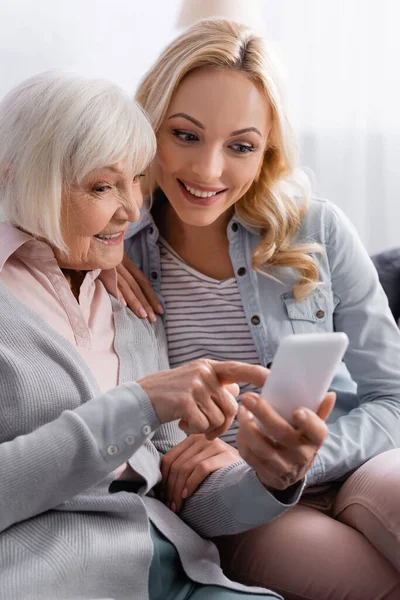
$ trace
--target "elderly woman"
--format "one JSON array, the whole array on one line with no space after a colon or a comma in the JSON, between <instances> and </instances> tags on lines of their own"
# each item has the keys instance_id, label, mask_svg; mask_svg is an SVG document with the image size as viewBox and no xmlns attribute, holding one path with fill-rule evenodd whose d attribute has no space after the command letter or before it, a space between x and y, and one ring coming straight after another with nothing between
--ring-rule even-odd
<instances>
[{"instance_id":1,"label":"elderly woman","mask_svg":"<svg viewBox=\"0 0 400 600\"><path fill-rule=\"evenodd\" d=\"M293 462L285 467L286 487L274 492L263 485L263 472L251 467L251 456L211 475L190 500L180 518L159 499L160 456L184 439L185 433L205 433L211 440L230 427L235 414L239 380L261 386L268 372L263 367L233 362L199 361L168 371L166 343L160 322L142 321L106 292L105 281L117 295L115 266L122 260L124 234L130 221L138 220L142 199L138 180L155 153L155 137L142 111L114 85L66 74L48 73L31 78L12 91L0 104L0 205L6 222L0 224L0 584L2 599L86 599L90 598L137 599L207 598L234 599L250 594L272 599L276 594L230 582L219 568L216 548L190 528L208 536L239 532L271 520L296 502L304 486L304 476L327 432L322 419L310 414L305 427L300 424L293 442ZM243 431L250 430L254 423L242 413ZM327 397L322 416L328 415L333 398ZM265 422L261 403L254 413Z\"/></svg>"}]
</instances>

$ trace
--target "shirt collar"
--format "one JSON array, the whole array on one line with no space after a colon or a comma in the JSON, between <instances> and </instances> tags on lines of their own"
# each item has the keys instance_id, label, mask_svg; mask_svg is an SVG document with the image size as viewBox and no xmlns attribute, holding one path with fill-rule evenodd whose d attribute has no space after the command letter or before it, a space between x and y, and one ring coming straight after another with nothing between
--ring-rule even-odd
<instances>
[{"instance_id":1,"label":"shirt collar","mask_svg":"<svg viewBox=\"0 0 400 600\"><path fill-rule=\"evenodd\" d=\"M49 256L53 255L53 251L51 249L46 243L38 241L31 235L9 224L1 222L0 225L0 271L1 271L8 259L19 249L23 246L29 243L29 251L35 249L35 255L44 255Z\"/></svg>"}]
</instances>

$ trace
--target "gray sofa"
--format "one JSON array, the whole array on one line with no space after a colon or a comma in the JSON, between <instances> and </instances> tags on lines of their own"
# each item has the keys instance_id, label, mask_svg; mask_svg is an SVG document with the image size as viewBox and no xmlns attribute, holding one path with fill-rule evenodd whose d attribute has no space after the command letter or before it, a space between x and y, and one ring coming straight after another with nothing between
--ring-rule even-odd
<instances>
[{"instance_id":1,"label":"gray sofa","mask_svg":"<svg viewBox=\"0 0 400 600\"><path fill-rule=\"evenodd\" d=\"M399 322L400 316L400 248L396 248L381 253L372 257L372 259L378 272L380 281L389 301L389 305L396 321Z\"/></svg>"}]
</instances>

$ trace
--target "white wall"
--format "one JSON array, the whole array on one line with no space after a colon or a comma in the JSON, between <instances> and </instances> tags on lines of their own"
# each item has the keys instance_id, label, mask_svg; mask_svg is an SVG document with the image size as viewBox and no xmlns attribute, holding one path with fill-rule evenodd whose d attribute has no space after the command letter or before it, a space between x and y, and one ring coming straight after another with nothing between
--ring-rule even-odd
<instances>
[{"instance_id":1,"label":"white wall","mask_svg":"<svg viewBox=\"0 0 400 600\"><path fill-rule=\"evenodd\" d=\"M268 39L276 42L287 68L291 111L300 138L301 164L310 168L315 175L317 192L337 203L354 222L368 250L372 253L400 244L400 71L399 0L261 0L264 11L264 30ZM149 67L166 43L177 33L175 23L181 0L35 0L0 0L0 97L21 80L37 72L54 68L66 68L89 75L102 76L115 81L132 94L144 71ZM259 0L242 0L246 4Z\"/></svg>"},{"instance_id":2,"label":"white wall","mask_svg":"<svg viewBox=\"0 0 400 600\"><path fill-rule=\"evenodd\" d=\"M291 114L300 139L301 163L313 170L317 192L340 206L353 222L369 252L374 253L393 246L400 246L400 109L400 36L398 30L400 19L400 0L262 0L264 8L265 32L268 38L278 42L280 54L286 67Z\"/></svg>"},{"instance_id":3,"label":"white wall","mask_svg":"<svg viewBox=\"0 0 400 600\"><path fill-rule=\"evenodd\" d=\"M103 76L117 82L129 92L133 91L141 75L151 64L162 48L176 32L174 24L181 0L0 0L0 98L4 95L12 86L28 76L47 69L66 68L88 75Z\"/></svg>"}]
</instances>

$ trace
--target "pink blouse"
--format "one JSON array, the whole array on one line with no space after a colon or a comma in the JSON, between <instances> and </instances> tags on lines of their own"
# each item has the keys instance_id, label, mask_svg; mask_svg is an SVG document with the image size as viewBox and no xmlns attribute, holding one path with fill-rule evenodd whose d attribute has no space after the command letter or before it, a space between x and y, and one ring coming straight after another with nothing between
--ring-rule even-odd
<instances>
[{"instance_id":1,"label":"pink blouse","mask_svg":"<svg viewBox=\"0 0 400 600\"><path fill-rule=\"evenodd\" d=\"M79 302L75 298L65 277L59 267L52 250L46 243L38 241L31 236L5 223L0 223L0 279L18 299L44 318L46 322L73 345L91 370L102 392L116 386L118 382L119 361L113 346L115 332L110 298L102 282L107 278L113 292L117 297L116 270L103 271L99 270L88 272L80 289Z\"/></svg>"}]
</instances>

